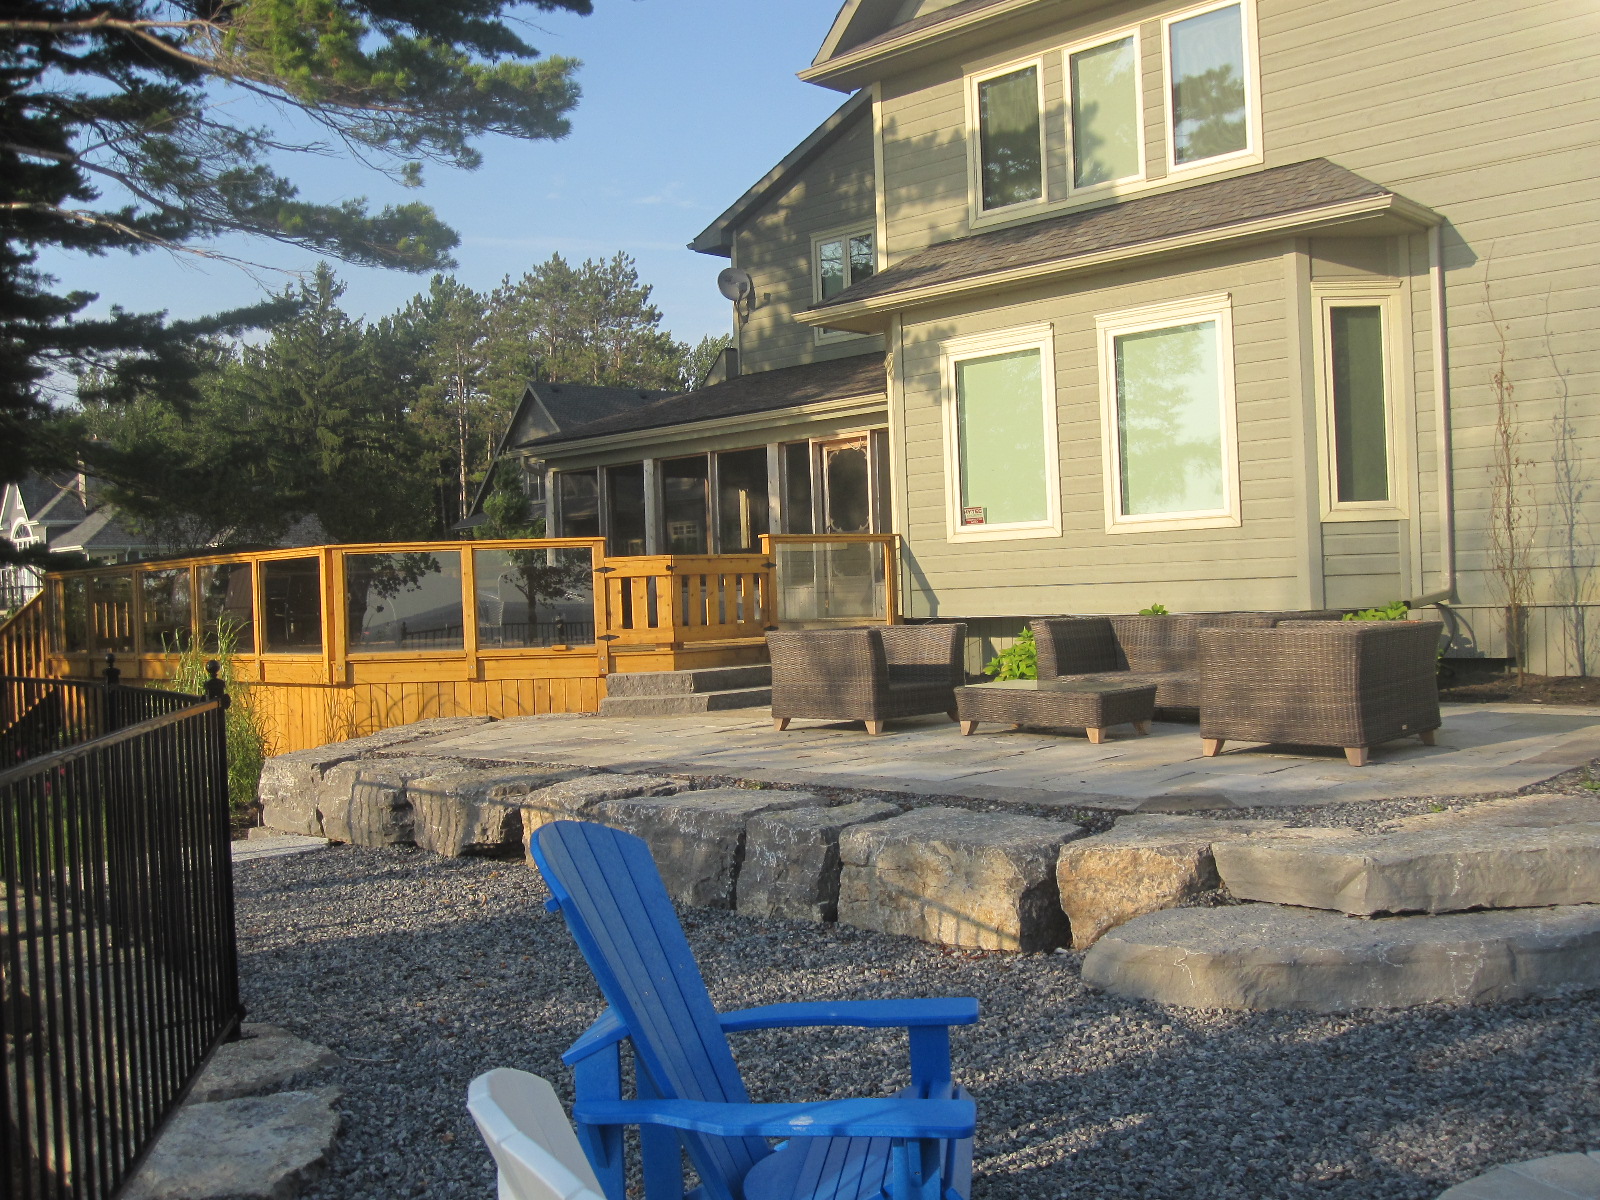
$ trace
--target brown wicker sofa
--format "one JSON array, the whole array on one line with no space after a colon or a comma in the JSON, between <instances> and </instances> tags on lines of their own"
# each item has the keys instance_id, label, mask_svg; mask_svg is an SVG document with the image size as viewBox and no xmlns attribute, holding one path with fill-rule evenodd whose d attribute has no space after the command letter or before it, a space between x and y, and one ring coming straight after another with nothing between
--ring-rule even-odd
<instances>
[{"instance_id":1,"label":"brown wicker sofa","mask_svg":"<svg viewBox=\"0 0 1600 1200\"><path fill-rule=\"evenodd\" d=\"M1365 765L1370 747L1402 736L1419 736L1425 745L1434 745L1434 731L1441 725L1437 686L1437 654L1442 626L1438 622L1322 621L1281 624L1273 628L1204 628L1200 633L1200 728L1205 756L1218 755L1227 740L1342 747L1351 766Z\"/></svg>"},{"instance_id":2,"label":"brown wicker sofa","mask_svg":"<svg viewBox=\"0 0 1600 1200\"><path fill-rule=\"evenodd\" d=\"M783 731L794 717L865 722L869 735L882 733L886 719L944 711L955 721L954 689L965 682L964 664L965 624L953 623L771 632L767 637L772 673L771 712L775 729Z\"/></svg>"}]
</instances>

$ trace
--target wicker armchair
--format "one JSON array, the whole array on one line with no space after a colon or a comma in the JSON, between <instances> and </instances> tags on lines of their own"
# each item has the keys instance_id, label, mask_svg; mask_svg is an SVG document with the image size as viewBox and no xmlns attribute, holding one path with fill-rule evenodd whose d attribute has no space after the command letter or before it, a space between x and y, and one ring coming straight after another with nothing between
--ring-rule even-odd
<instances>
[{"instance_id":1,"label":"wicker armchair","mask_svg":"<svg viewBox=\"0 0 1600 1200\"><path fill-rule=\"evenodd\" d=\"M1434 745L1434 731L1441 725L1437 687L1437 657L1441 628L1438 622L1296 621L1265 629L1208 629L1201 631L1201 734L1205 756L1218 755L1227 740L1342 747L1351 766L1366 765L1370 746L1404 736L1417 735L1425 745Z\"/></svg>"},{"instance_id":2,"label":"wicker armchair","mask_svg":"<svg viewBox=\"0 0 1600 1200\"><path fill-rule=\"evenodd\" d=\"M775 729L782 732L795 717L865 722L869 735L882 733L886 719L944 711L955 721L954 689L965 682L964 663L965 624L947 624L772 632L767 638L772 670L772 716Z\"/></svg>"}]
</instances>

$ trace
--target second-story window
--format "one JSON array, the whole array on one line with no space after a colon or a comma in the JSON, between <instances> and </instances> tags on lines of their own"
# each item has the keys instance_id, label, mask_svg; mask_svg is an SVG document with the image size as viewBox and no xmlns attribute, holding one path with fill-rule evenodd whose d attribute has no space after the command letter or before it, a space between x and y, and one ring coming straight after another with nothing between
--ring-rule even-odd
<instances>
[{"instance_id":1,"label":"second-story window","mask_svg":"<svg viewBox=\"0 0 1600 1200\"><path fill-rule=\"evenodd\" d=\"M988 211L1042 199L1044 194L1039 66L1035 63L1022 68L976 80L975 87L979 187L983 210Z\"/></svg>"},{"instance_id":2,"label":"second-story window","mask_svg":"<svg viewBox=\"0 0 1600 1200\"><path fill-rule=\"evenodd\" d=\"M1170 87L1171 162L1175 169L1223 156L1247 152L1250 148L1250 88L1242 5L1233 2L1169 21L1166 28Z\"/></svg>"},{"instance_id":3,"label":"second-story window","mask_svg":"<svg viewBox=\"0 0 1600 1200\"><path fill-rule=\"evenodd\" d=\"M1073 189L1082 189L1143 175L1142 128L1136 35L1132 33L1067 53L1071 111L1070 120Z\"/></svg>"},{"instance_id":4,"label":"second-story window","mask_svg":"<svg viewBox=\"0 0 1600 1200\"><path fill-rule=\"evenodd\" d=\"M876 259L874 238L870 229L837 235L824 236L815 240L816 284L817 299L827 301L846 288L871 276L875 272Z\"/></svg>"}]
</instances>

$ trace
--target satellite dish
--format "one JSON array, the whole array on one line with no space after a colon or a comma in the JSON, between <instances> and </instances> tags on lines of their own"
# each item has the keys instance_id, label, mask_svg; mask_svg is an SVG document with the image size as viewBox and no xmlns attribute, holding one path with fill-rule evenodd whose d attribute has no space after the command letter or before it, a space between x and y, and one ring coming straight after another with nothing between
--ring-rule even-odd
<instances>
[{"instance_id":1,"label":"satellite dish","mask_svg":"<svg viewBox=\"0 0 1600 1200\"><path fill-rule=\"evenodd\" d=\"M721 271L717 278L717 286L723 296L733 302L736 312L742 320L754 307L754 286L752 278L748 272L740 268L730 267Z\"/></svg>"}]
</instances>

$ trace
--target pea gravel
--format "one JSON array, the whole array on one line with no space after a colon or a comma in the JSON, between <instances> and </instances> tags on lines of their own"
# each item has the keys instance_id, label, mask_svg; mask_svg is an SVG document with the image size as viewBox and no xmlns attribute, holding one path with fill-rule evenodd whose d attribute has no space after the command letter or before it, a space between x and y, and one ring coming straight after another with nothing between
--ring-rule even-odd
<instances>
[{"instance_id":1,"label":"pea gravel","mask_svg":"<svg viewBox=\"0 0 1600 1200\"><path fill-rule=\"evenodd\" d=\"M1372 1200L1430 1200L1445 1188L1502 1162L1600 1146L1600 997L1462 1009L1431 1007L1371 1015L1249 1014L1181 1010L1098 995L1081 984L1078 954L1023 955L955 952L869 932L689 910L684 923L720 1008L809 999L973 994L982 1000L982 1023L954 1033L956 1070L980 1101L974 1200L1136 1197L1140 1200L1260 1200L1306 1196ZM492 1066L517 1066L551 1077L570 1104L569 1076L558 1055L601 1009L599 996L560 919L542 911L546 894L535 872L515 863L444 859L416 850L339 847L240 864L236 871L243 984L251 1020L281 1024L346 1056L331 1081L343 1088L344 1129L327 1173L305 1193L313 1200L387 1200L409 1196L491 1200L493 1168L463 1107L468 1080ZM904 1083L904 1037L814 1029L737 1035L734 1046L756 1100L789 1100L887 1091Z\"/></svg>"}]
</instances>

